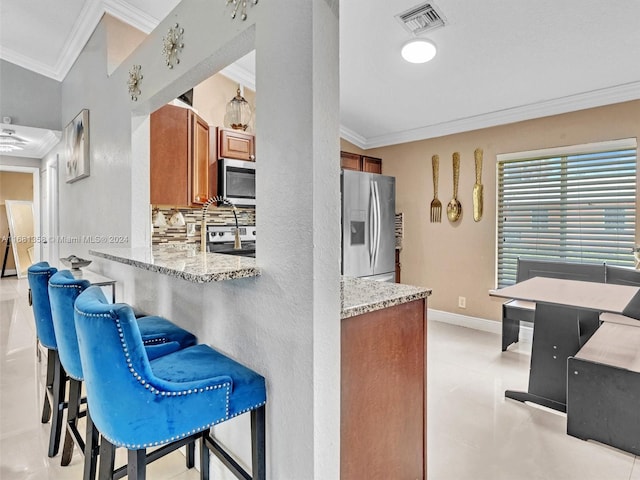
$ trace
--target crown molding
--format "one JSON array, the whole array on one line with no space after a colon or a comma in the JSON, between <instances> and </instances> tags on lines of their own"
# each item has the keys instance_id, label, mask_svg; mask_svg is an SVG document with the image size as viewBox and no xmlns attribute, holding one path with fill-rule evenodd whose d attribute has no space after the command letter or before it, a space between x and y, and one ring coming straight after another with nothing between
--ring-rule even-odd
<instances>
[{"instance_id":1,"label":"crown molding","mask_svg":"<svg viewBox=\"0 0 640 480\"><path fill-rule=\"evenodd\" d=\"M255 79L255 74L235 64L231 64L223 69L219 72L231 80L244 86L256 92Z\"/></svg>"},{"instance_id":2,"label":"crown molding","mask_svg":"<svg viewBox=\"0 0 640 480\"><path fill-rule=\"evenodd\" d=\"M583 93L483 114L459 119L392 134L368 138L361 144L357 144L360 148L367 149L422 140L512 123L591 108L640 99L640 81L637 81Z\"/></svg>"},{"instance_id":3,"label":"crown molding","mask_svg":"<svg viewBox=\"0 0 640 480\"><path fill-rule=\"evenodd\" d=\"M61 140L62 136L62 131L57 131L49 130L44 136L35 153L35 158L44 158L54 147L58 145Z\"/></svg>"},{"instance_id":4,"label":"crown molding","mask_svg":"<svg viewBox=\"0 0 640 480\"><path fill-rule=\"evenodd\" d=\"M341 138L353 144L362 149L366 149L367 139L354 131L347 128L340 124L340 134Z\"/></svg>"},{"instance_id":5,"label":"crown molding","mask_svg":"<svg viewBox=\"0 0 640 480\"><path fill-rule=\"evenodd\" d=\"M104 10L101 2L84 2L83 6L66 40L60 56L57 60L54 69L56 73L55 79L62 82L77 59L80 53L93 33L103 14Z\"/></svg>"},{"instance_id":6,"label":"crown molding","mask_svg":"<svg viewBox=\"0 0 640 480\"><path fill-rule=\"evenodd\" d=\"M39 62L8 49L2 48L0 56L7 61L42 75L58 81L63 81L91 36L103 15L107 13L130 25L146 34L150 33L159 23L159 20L132 6L123 0L105 0L101 1L89 1L85 2L73 26L60 55L53 66Z\"/></svg>"},{"instance_id":7,"label":"crown molding","mask_svg":"<svg viewBox=\"0 0 640 480\"><path fill-rule=\"evenodd\" d=\"M103 0L103 7L105 12L132 26L146 34L148 34L155 29L160 22L160 20L137 8L122 0Z\"/></svg>"},{"instance_id":8,"label":"crown molding","mask_svg":"<svg viewBox=\"0 0 640 480\"><path fill-rule=\"evenodd\" d=\"M57 130L49 130L25 126L10 124L0 124L0 128L15 128L17 135L27 139L27 144L20 150L16 150L9 153L0 153L3 156L11 156L19 158L23 158L42 159L55 147L60 143L62 136L62 132Z\"/></svg>"},{"instance_id":9,"label":"crown molding","mask_svg":"<svg viewBox=\"0 0 640 480\"><path fill-rule=\"evenodd\" d=\"M39 62L5 47L1 47L0 50L0 58L8 62L47 77L58 80L57 73L54 68L47 64Z\"/></svg>"}]
</instances>

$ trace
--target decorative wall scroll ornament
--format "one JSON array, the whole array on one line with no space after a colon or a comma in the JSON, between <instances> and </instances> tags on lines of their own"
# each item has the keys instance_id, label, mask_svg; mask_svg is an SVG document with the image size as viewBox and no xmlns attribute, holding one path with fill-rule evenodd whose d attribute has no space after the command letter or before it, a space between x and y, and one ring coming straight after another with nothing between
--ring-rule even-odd
<instances>
[{"instance_id":1,"label":"decorative wall scroll ornament","mask_svg":"<svg viewBox=\"0 0 640 480\"><path fill-rule=\"evenodd\" d=\"M247 19L246 9L247 7L247 0L226 0L226 5L233 4L233 10L231 16L232 20L236 18L239 8L240 10L240 17L243 21ZM258 0L250 0L253 5L256 5L258 2Z\"/></svg>"},{"instance_id":2,"label":"decorative wall scroll ornament","mask_svg":"<svg viewBox=\"0 0 640 480\"><path fill-rule=\"evenodd\" d=\"M137 101L139 95L141 95L140 84L143 77L141 73L141 65L133 65L129 73L129 78L127 82L128 87L128 91L133 101Z\"/></svg>"},{"instance_id":3,"label":"decorative wall scroll ornament","mask_svg":"<svg viewBox=\"0 0 640 480\"><path fill-rule=\"evenodd\" d=\"M163 39L163 48L162 52L169 70L173 68L175 64L179 64L180 60L178 57L179 52L184 48L184 43L182 43L182 37L185 29L179 27L177 22L173 27L169 28L167 34Z\"/></svg>"}]
</instances>

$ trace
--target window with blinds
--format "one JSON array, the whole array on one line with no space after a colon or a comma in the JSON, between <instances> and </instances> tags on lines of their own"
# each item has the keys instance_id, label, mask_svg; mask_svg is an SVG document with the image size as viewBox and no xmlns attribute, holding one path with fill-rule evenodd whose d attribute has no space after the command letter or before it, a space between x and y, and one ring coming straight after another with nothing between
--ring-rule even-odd
<instances>
[{"instance_id":1,"label":"window with blinds","mask_svg":"<svg viewBox=\"0 0 640 480\"><path fill-rule=\"evenodd\" d=\"M497 286L501 287L515 283L517 262L518 257L586 263L602 263L621 266L634 266L633 252L635 244L636 188L636 139L618 141L498 156L497 247Z\"/></svg>"}]
</instances>

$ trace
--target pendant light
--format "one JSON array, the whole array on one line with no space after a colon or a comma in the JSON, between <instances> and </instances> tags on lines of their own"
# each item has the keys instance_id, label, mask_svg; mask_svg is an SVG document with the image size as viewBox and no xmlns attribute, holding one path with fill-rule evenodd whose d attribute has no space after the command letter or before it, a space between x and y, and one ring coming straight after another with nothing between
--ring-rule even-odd
<instances>
[{"instance_id":1,"label":"pendant light","mask_svg":"<svg viewBox=\"0 0 640 480\"><path fill-rule=\"evenodd\" d=\"M236 96L229 101L226 108L226 113L224 119L225 126L238 130L246 130L252 117L252 110L250 105L241 94L240 84L238 86Z\"/></svg>"}]
</instances>

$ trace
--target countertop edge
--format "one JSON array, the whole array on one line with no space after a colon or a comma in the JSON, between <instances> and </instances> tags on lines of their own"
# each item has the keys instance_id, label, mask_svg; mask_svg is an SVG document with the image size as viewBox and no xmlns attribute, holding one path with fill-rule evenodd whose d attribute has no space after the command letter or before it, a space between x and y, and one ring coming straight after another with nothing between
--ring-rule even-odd
<instances>
[{"instance_id":1,"label":"countertop edge","mask_svg":"<svg viewBox=\"0 0 640 480\"><path fill-rule=\"evenodd\" d=\"M119 256L104 252L93 250L89 250L89 254L102 258L146 270L163 274L195 283L209 283L219 281L247 278L260 276L262 272L259 267L249 267L215 273L203 274L194 274L144 262L130 258Z\"/></svg>"},{"instance_id":2,"label":"countertop edge","mask_svg":"<svg viewBox=\"0 0 640 480\"><path fill-rule=\"evenodd\" d=\"M432 293L432 289L425 288L420 291L396 297L355 306L342 308L341 317L342 320L364 314L411 302L416 300L427 299Z\"/></svg>"}]
</instances>

